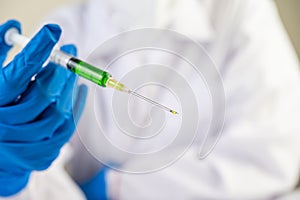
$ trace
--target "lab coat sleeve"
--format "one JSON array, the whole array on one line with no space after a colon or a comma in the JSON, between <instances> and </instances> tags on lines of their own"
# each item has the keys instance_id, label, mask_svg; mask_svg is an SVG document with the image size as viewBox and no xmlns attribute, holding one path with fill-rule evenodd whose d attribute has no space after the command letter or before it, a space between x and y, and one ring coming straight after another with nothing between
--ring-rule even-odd
<instances>
[{"instance_id":1,"label":"lab coat sleeve","mask_svg":"<svg viewBox=\"0 0 300 200\"><path fill-rule=\"evenodd\" d=\"M211 51L211 56L216 61L223 78L227 101L226 112L226 119L222 137L211 154L204 160L198 159L196 155L198 149L197 145L192 146L182 158L171 166L155 173L139 175L120 173L111 171L108 176L108 183L111 187L111 192L115 199L248 199L268 199L288 192L294 188L298 180L299 175L300 161L299 109L300 97L298 62L277 14L276 9L272 1L266 0L247 0L240 4L238 10L242 11L236 18L235 24L230 27L226 26L225 35L222 41L216 40L221 43L213 44L219 47L217 51Z\"/></svg>"}]
</instances>

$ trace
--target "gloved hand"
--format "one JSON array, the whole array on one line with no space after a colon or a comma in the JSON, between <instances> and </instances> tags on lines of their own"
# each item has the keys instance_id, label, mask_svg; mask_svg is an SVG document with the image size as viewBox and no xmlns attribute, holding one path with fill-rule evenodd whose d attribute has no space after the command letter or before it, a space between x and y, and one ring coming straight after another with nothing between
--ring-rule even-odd
<instances>
[{"instance_id":1,"label":"gloved hand","mask_svg":"<svg viewBox=\"0 0 300 200\"><path fill-rule=\"evenodd\" d=\"M8 196L16 193L26 186L31 171L36 170L43 170L47 168L58 155L61 147L69 140L75 128L75 122L79 117L82 111L87 91L86 86L79 86L75 92L78 97L72 102L73 90L75 86L76 76L67 70L50 62L44 69L42 66L50 54L53 47L57 42L61 33L61 29L56 25L47 25L42 28L26 46L5 68L1 67L0 80L0 196ZM10 48L4 41L4 34L9 28L15 27L20 31L20 24L15 21L9 21L0 27L0 65L2 65ZM70 45L61 49L75 54L75 47ZM36 74L35 81L31 78ZM72 106L74 110L73 114Z\"/></svg>"},{"instance_id":2,"label":"gloved hand","mask_svg":"<svg viewBox=\"0 0 300 200\"><path fill-rule=\"evenodd\" d=\"M104 167L103 166L96 174L96 175L89 180L83 183L79 183L79 186L84 193L87 199L88 200L106 200L108 199L106 181L105 179L108 168Z\"/></svg>"}]
</instances>

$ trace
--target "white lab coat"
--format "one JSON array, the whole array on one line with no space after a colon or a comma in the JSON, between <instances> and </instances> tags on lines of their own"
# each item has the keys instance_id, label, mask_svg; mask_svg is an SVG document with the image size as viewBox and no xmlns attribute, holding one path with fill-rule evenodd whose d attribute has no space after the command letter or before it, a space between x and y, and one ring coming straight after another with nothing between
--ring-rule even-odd
<instances>
[{"instance_id":1,"label":"white lab coat","mask_svg":"<svg viewBox=\"0 0 300 200\"><path fill-rule=\"evenodd\" d=\"M211 0L189 0L177 9L184 15L166 17L165 22L158 28L163 28L169 24L174 24L170 28L188 36L204 46L216 63L223 79L226 96L226 119L222 137L211 154L205 160L199 160L196 155L198 144L194 144L179 160L172 165L154 173L138 175L123 173L111 170L106 177L109 196L113 199L228 199L279 199L293 191L299 177L300 161L300 127L298 123L300 119L300 83L297 58L279 19L274 3L270 0L229 0L225 1ZM62 43L75 43L78 48L80 58L85 58L104 41L122 31L150 25L145 25L131 23L117 24L112 16L114 9L109 4L99 1L91 1L84 6L80 5L64 8L55 12L50 21L60 24L63 28ZM82 199L83 195L62 168L64 162L68 161L67 157L77 156L81 159L73 159L73 165L85 164L78 169L77 174L84 174L77 179L83 179L89 176L87 168L91 167L95 170L100 166L91 158L87 158L87 162L81 160L84 152L75 136L72 147L65 150L68 156L61 155L60 161L56 161L46 172L34 172L27 187L19 194L10 198L49 199ZM92 135L94 126L88 117L94 111L86 109L77 131ZM192 15L195 24L187 23ZM294 194L293 199L300 199L300 195ZM71 169L76 171L76 166Z\"/></svg>"}]
</instances>

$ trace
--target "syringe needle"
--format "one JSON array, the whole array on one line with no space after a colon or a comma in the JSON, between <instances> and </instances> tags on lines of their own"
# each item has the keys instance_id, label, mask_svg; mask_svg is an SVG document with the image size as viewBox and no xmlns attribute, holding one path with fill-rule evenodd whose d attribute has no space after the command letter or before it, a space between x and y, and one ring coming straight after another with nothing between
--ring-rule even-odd
<instances>
[{"instance_id":1,"label":"syringe needle","mask_svg":"<svg viewBox=\"0 0 300 200\"><path fill-rule=\"evenodd\" d=\"M128 90L128 93L140 98L162 109L172 113L173 114L178 114L178 112L169 108L150 99L131 90Z\"/></svg>"},{"instance_id":2,"label":"syringe needle","mask_svg":"<svg viewBox=\"0 0 300 200\"><path fill-rule=\"evenodd\" d=\"M167 107L152 100L140 94L135 92L128 88L123 84L119 82L111 77L107 80L106 85L107 86L113 88L119 91L134 95L135 96L140 98L164 110L172 113L173 114L178 114L178 112Z\"/></svg>"}]
</instances>

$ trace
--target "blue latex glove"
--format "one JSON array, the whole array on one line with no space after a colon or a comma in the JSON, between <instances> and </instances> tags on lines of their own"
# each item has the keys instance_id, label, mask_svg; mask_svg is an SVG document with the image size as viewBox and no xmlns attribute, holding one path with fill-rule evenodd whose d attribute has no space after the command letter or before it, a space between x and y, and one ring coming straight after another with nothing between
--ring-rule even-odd
<instances>
[{"instance_id":1,"label":"blue latex glove","mask_svg":"<svg viewBox=\"0 0 300 200\"><path fill-rule=\"evenodd\" d=\"M106 200L108 199L106 189L106 184L105 179L106 173L108 169L104 167L105 168L100 169L96 175L85 183L79 184L80 187L84 193L87 199L88 200Z\"/></svg>"},{"instance_id":2,"label":"blue latex glove","mask_svg":"<svg viewBox=\"0 0 300 200\"><path fill-rule=\"evenodd\" d=\"M57 42L61 33L61 29L56 25L47 25L42 28L18 55L6 67L1 68L0 79L0 196L8 196L16 193L26 186L31 171L36 170L43 170L47 168L58 155L61 147L69 140L75 128L75 124L74 120L78 119L82 111L87 91L86 86L80 86L75 92L79 97L72 103L72 94L75 85L76 76L67 70L52 63L48 64L44 69L42 66L50 54L53 47ZM9 21L0 27L0 64L2 65L10 48L4 42L3 36L8 28L15 27L20 30L20 24L16 21ZM61 49L75 54L75 47L70 45ZM77 111L73 116L72 104ZM34 81L30 80L35 74L36 76Z\"/></svg>"}]
</instances>

